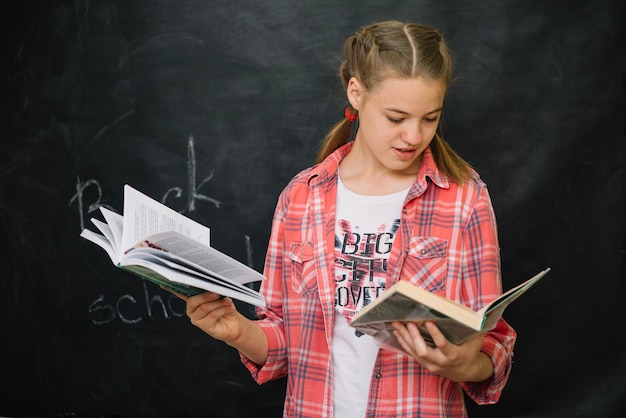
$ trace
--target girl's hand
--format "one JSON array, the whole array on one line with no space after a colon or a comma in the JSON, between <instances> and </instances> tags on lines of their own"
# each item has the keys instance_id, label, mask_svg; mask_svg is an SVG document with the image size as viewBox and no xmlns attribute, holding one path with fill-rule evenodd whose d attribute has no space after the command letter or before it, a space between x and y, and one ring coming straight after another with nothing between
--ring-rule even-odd
<instances>
[{"instance_id":1,"label":"girl's hand","mask_svg":"<svg viewBox=\"0 0 626 418\"><path fill-rule=\"evenodd\" d=\"M424 367L433 372L457 382L481 382L493 376L493 365L490 358L484 353L480 351L483 343L484 334L480 334L469 339L460 345L451 344L432 321L427 321L424 325L432 338L434 346L428 344L424 339L415 323L409 323L405 325L399 322L393 322L394 333L400 344L409 354Z\"/></svg>"},{"instance_id":2,"label":"girl's hand","mask_svg":"<svg viewBox=\"0 0 626 418\"><path fill-rule=\"evenodd\" d=\"M218 294L211 292L206 292L201 294L186 298L187 305L186 312L192 324L199 328L214 338L230 344L239 338L242 333L242 322L245 318L237 310L231 298L223 298Z\"/></svg>"},{"instance_id":3,"label":"girl's hand","mask_svg":"<svg viewBox=\"0 0 626 418\"><path fill-rule=\"evenodd\" d=\"M186 314L190 319L192 324L196 326L214 338L226 342L233 341L239 337L241 332L240 326L240 322L243 317L236 309L235 305L230 298L223 298L218 294L211 292L202 293L194 296L188 297L174 291L164 288L186 302Z\"/></svg>"}]
</instances>

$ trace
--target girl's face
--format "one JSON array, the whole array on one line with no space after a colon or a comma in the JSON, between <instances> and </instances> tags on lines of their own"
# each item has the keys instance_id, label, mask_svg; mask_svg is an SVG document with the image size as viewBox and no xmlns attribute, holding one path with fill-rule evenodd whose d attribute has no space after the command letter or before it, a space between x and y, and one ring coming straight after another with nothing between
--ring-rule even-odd
<instances>
[{"instance_id":1,"label":"girl's face","mask_svg":"<svg viewBox=\"0 0 626 418\"><path fill-rule=\"evenodd\" d=\"M363 168L375 171L389 171L400 174L416 174L419 168L422 153L434 138L441 115L445 91L444 82L428 81L421 77L415 78L391 78L386 79L371 91L366 91L356 77L350 80L347 91L351 104L359 113L359 126L353 151L357 150Z\"/></svg>"}]
</instances>

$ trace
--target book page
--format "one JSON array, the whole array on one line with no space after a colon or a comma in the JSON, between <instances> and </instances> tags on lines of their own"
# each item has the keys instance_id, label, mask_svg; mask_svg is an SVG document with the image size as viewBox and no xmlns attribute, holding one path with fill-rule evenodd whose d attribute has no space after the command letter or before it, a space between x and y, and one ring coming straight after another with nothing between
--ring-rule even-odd
<instances>
[{"instance_id":1,"label":"book page","mask_svg":"<svg viewBox=\"0 0 626 418\"><path fill-rule=\"evenodd\" d=\"M187 264L181 259L168 253L168 257L164 257L164 254L152 248L145 248L133 253L133 257L131 258L132 264L127 266L121 265L122 268L131 267L138 265L155 267L159 266L166 269L180 273L211 283L220 288L225 288L237 291L237 292L256 296L260 296L256 291L242 284L228 280L207 270L206 271L193 264ZM167 274L164 279L175 280L171 275Z\"/></svg>"},{"instance_id":2,"label":"book page","mask_svg":"<svg viewBox=\"0 0 626 418\"><path fill-rule=\"evenodd\" d=\"M357 327L355 328L359 331L372 336L375 342L379 347L401 353L407 354L398 341L393 332L392 322L379 322ZM450 342L456 345L460 345L469 338L481 332L465 326L450 318L441 318L434 321L439 329ZM426 343L431 347L435 347L435 343L424 325L424 321L400 321L406 325L409 322L414 322L417 326Z\"/></svg>"},{"instance_id":3,"label":"book page","mask_svg":"<svg viewBox=\"0 0 626 418\"><path fill-rule=\"evenodd\" d=\"M492 311L497 309L498 311L503 306L507 306L528 290L531 287L535 284L545 275L550 271L550 267L545 269L523 283L509 290L479 310L478 313L482 315L487 315Z\"/></svg>"},{"instance_id":4,"label":"book page","mask_svg":"<svg viewBox=\"0 0 626 418\"><path fill-rule=\"evenodd\" d=\"M127 251L127 260L122 264L127 265L132 262L138 253L147 252L207 275L213 275L234 283L243 284L264 280L264 276L259 272L215 249L197 242L174 231L169 231L151 236L134 246L131 250Z\"/></svg>"},{"instance_id":5,"label":"book page","mask_svg":"<svg viewBox=\"0 0 626 418\"><path fill-rule=\"evenodd\" d=\"M88 240L104 249L107 253L113 263L116 264L118 263L118 254L114 250L110 242L104 235L96 233L88 229L83 229L80 236ZM93 222L96 219L92 219Z\"/></svg>"},{"instance_id":6,"label":"book page","mask_svg":"<svg viewBox=\"0 0 626 418\"><path fill-rule=\"evenodd\" d=\"M149 236L166 231L176 231L181 234L205 245L210 247L210 229L192 220L136 190L128 185L124 185L124 191L123 232L120 250L125 251Z\"/></svg>"},{"instance_id":7,"label":"book page","mask_svg":"<svg viewBox=\"0 0 626 418\"><path fill-rule=\"evenodd\" d=\"M525 282L511 289L503 294L495 300L478 311L480 314L484 315L486 319L485 321L484 330L488 331L494 328L507 307L535 284L550 271L550 268L546 268Z\"/></svg>"},{"instance_id":8,"label":"book page","mask_svg":"<svg viewBox=\"0 0 626 418\"><path fill-rule=\"evenodd\" d=\"M383 348L400 352L404 352L393 333L392 322L397 321L405 323L414 322L428 344L433 344L432 338L424 326L424 321L433 321L448 340L454 344L460 344L471 336L479 332L481 323L477 322L472 326L463 324L419 302L399 293L394 293L385 303L381 304L374 310L369 310L368 315L356 316L349 325L363 333L372 336L377 344ZM482 319L478 315L477 320Z\"/></svg>"},{"instance_id":9,"label":"book page","mask_svg":"<svg viewBox=\"0 0 626 418\"><path fill-rule=\"evenodd\" d=\"M163 280L167 280L170 284L175 283L184 284L196 288L214 292L224 296L243 301L250 304L261 307L265 307L265 302L262 296L249 292L245 292L232 288L223 286L217 283L202 279L178 270L169 268L165 265L156 264L147 260L137 260L136 264L123 268L136 273L147 279L159 284L163 284ZM145 268L143 271L140 270L141 266Z\"/></svg>"},{"instance_id":10,"label":"book page","mask_svg":"<svg viewBox=\"0 0 626 418\"><path fill-rule=\"evenodd\" d=\"M122 239L123 223L123 216L106 208L101 205L100 210L110 230L113 238L109 238L118 257L124 252L121 248Z\"/></svg>"},{"instance_id":11,"label":"book page","mask_svg":"<svg viewBox=\"0 0 626 418\"><path fill-rule=\"evenodd\" d=\"M404 281L399 281L371 303L359 311L355 316L352 323L361 324L368 322L402 320L408 320L413 321L449 317L477 330L482 326L483 316L476 313L466 306L447 299Z\"/></svg>"}]
</instances>

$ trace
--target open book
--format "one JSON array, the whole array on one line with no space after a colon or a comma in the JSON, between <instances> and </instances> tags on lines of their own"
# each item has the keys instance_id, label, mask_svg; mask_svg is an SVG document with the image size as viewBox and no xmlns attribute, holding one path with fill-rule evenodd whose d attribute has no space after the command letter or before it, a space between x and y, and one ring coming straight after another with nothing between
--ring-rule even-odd
<instances>
[{"instance_id":1,"label":"open book","mask_svg":"<svg viewBox=\"0 0 626 418\"><path fill-rule=\"evenodd\" d=\"M91 218L91 221L102 234L85 229L79 235L103 248L116 266L136 274L145 279L167 288L188 296L210 291L264 308L266 302L260 294L245 284L264 280L264 275L215 249L210 246L210 229L190 219L141 193L130 186L125 184L123 216L100 206L101 212L106 222Z\"/></svg>"},{"instance_id":2,"label":"open book","mask_svg":"<svg viewBox=\"0 0 626 418\"><path fill-rule=\"evenodd\" d=\"M450 300L404 281L397 282L371 303L360 310L354 317L350 325L362 333L373 336L379 346L396 351L404 352L393 333L392 322L397 321L406 323L415 322L427 343L433 344L432 339L423 325L425 321L433 321L450 342L458 345L475 334L492 330L502 315L507 306L519 297L549 272L551 268L547 268L525 282L511 289L477 311L472 310L466 306Z\"/></svg>"}]
</instances>

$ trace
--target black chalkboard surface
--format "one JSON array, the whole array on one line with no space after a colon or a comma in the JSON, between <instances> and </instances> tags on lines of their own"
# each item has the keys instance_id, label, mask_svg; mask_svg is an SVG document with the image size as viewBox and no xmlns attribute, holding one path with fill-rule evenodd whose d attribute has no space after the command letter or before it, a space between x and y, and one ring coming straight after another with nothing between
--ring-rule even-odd
<instances>
[{"instance_id":1,"label":"black chalkboard surface","mask_svg":"<svg viewBox=\"0 0 626 418\"><path fill-rule=\"evenodd\" d=\"M328 128L341 117L345 102L336 73L342 42L353 30L372 21L393 18L435 25L447 36L455 58L457 79L447 98L442 133L488 182L499 222L505 289L546 265L553 266L551 277L504 315L519 333L513 373L499 404L487 407L467 406L474 417L612 417L626 411L626 296L624 244L625 140L625 16L622 1L481 1L477 2L383 1L304 2L280 0L270 2L167 0L142 1L32 0L2 6L5 19L2 120L0 174L0 416L141 416L280 417L286 381L257 386L240 363L237 353L194 328L185 316L185 305L167 293L111 266L101 250L79 238L79 233L100 204L121 211L122 185L128 183L212 229L212 245L261 272L275 202L280 191L296 172L312 163L319 143ZM252 318L252 308L242 304L240 309Z\"/></svg>"}]
</instances>

